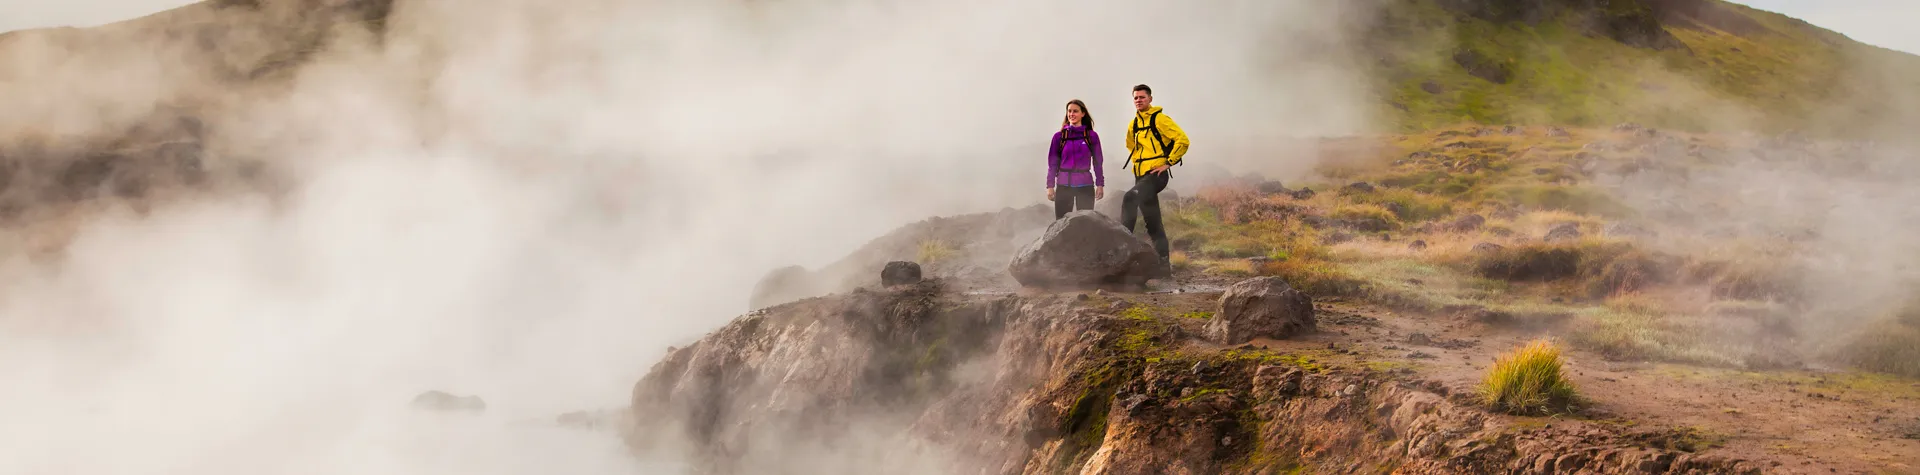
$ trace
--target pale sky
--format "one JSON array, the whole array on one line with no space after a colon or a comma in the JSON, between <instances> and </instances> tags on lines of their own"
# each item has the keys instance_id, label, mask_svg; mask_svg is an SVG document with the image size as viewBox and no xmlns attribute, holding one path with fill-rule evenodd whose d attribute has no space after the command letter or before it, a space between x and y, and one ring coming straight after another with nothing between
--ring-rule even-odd
<instances>
[{"instance_id":1,"label":"pale sky","mask_svg":"<svg viewBox=\"0 0 1920 475\"><path fill-rule=\"evenodd\" d=\"M1920 55L1920 30L1906 24L1920 18L1920 0L1739 0L1735 1L1760 9L1782 13L1846 35L1858 41ZM0 0L0 31L39 27L67 25L86 26L131 18L194 2L187 0Z\"/></svg>"}]
</instances>

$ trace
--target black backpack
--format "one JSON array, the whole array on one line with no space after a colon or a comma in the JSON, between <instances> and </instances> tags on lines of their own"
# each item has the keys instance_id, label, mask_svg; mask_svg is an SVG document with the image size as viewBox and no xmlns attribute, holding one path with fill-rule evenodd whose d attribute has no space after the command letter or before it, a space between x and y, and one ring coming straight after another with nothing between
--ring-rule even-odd
<instances>
[{"instance_id":1,"label":"black backpack","mask_svg":"<svg viewBox=\"0 0 1920 475\"><path fill-rule=\"evenodd\" d=\"M1142 130L1147 130L1151 132L1154 138L1155 142L1161 146L1162 155L1151 157L1146 157L1132 160L1133 164L1149 160L1169 157L1173 143L1168 142L1165 138L1159 131L1157 127L1157 119L1162 111L1155 111L1149 115L1147 125L1143 127L1139 124L1140 121L1138 117L1134 118L1130 125L1130 136L1137 136L1137 133ZM1124 165L1127 162L1117 162Z\"/></svg>"}]
</instances>

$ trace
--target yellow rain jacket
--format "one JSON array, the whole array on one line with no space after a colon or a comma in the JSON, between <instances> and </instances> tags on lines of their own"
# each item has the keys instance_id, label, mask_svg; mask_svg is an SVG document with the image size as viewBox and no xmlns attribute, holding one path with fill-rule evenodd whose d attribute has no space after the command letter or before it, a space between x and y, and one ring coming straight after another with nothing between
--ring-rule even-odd
<instances>
[{"instance_id":1,"label":"yellow rain jacket","mask_svg":"<svg viewBox=\"0 0 1920 475\"><path fill-rule=\"evenodd\" d=\"M1182 130L1171 118L1164 115L1160 106L1151 106L1145 111L1136 111L1136 116L1130 124L1130 132L1126 137L1125 143L1130 152L1133 173L1135 177L1143 176L1149 171L1161 165L1179 165L1188 149L1189 140Z\"/></svg>"}]
</instances>

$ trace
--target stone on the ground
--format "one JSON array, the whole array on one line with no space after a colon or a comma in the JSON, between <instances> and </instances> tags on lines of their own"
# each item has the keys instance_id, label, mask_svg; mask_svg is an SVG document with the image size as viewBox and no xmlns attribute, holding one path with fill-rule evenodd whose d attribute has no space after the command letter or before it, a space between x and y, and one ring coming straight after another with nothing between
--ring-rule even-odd
<instances>
[{"instance_id":1,"label":"stone on the ground","mask_svg":"<svg viewBox=\"0 0 1920 475\"><path fill-rule=\"evenodd\" d=\"M922 279L922 272L921 267L918 263L907 261L893 261L886 264L881 273L881 281L883 286L909 285L919 283Z\"/></svg>"},{"instance_id":2,"label":"stone on the ground","mask_svg":"<svg viewBox=\"0 0 1920 475\"><path fill-rule=\"evenodd\" d=\"M1504 246L1487 242L1480 242L1471 248L1471 252L1496 252L1504 249Z\"/></svg>"},{"instance_id":3,"label":"stone on the ground","mask_svg":"<svg viewBox=\"0 0 1920 475\"><path fill-rule=\"evenodd\" d=\"M1423 240L1416 240L1409 244L1408 249L1411 251L1421 251L1426 249L1429 245Z\"/></svg>"},{"instance_id":4,"label":"stone on the ground","mask_svg":"<svg viewBox=\"0 0 1920 475\"><path fill-rule=\"evenodd\" d=\"M1288 189L1280 181L1267 181L1257 186L1260 193L1267 194L1291 194L1292 190Z\"/></svg>"},{"instance_id":5,"label":"stone on the ground","mask_svg":"<svg viewBox=\"0 0 1920 475\"><path fill-rule=\"evenodd\" d=\"M1562 223L1550 229L1548 233L1544 236L1544 240L1549 242L1576 240L1582 236L1576 223Z\"/></svg>"},{"instance_id":6,"label":"stone on the ground","mask_svg":"<svg viewBox=\"0 0 1920 475\"><path fill-rule=\"evenodd\" d=\"M1168 275L1170 271L1149 242L1142 237L1131 234L1114 219L1095 211L1076 211L1052 223L1039 238L1021 247L1015 254L1009 265L1009 271L1022 286L1049 288L1087 288L1118 284L1138 285L1152 278Z\"/></svg>"},{"instance_id":7,"label":"stone on the ground","mask_svg":"<svg viewBox=\"0 0 1920 475\"><path fill-rule=\"evenodd\" d=\"M425 392L418 395L411 401L411 406L417 409L463 412L480 412L485 410L486 405L482 399L477 396L458 396L441 391L434 390Z\"/></svg>"},{"instance_id":8,"label":"stone on the ground","mask_svg":"<svg viewBox=\"0 0 1920 475\"><path fill-rule=\"evenodd\" d=\"M1486 222L1486 218L1478 214L1471 214L1461 217L1453 221L1446 226L1446 230L1454 232L1470 232L1479 230Z\"/></svg>"},{"instance_id":9,"label":"stone on the ground","mask_svg":"<svg viewBox=\"0 0 1920 475\"><path fill-rule=\"evenodd\" d=\"M1217 344L1234 345L1245 343L1255 338L1284 339L1316 330L1317 326L1311 297L1293 288L1282 279L1270 275L1245 280L1228 287L1219 299L1219 310L1206 326L1204 333L1206 339Z\"/></svg>"},{"instance_id":10,"label":"stone on the ground","mask_svg":"<svg viewBox=\"0 0 1920 475\"><path fill-rule=\"evenodd\" d=\"M1644 227L1631 223L1615 223L1605 229L1605 233L1610 236L1643 237L1658 237L1656 233Z\"/></svg>"},{"instance_id":11,"label":"stone on the ground","mask_svg":"<svg viewBox=\"0 0 1920 475\"><path fill-rule=\"evenodd\" d=\"M813 292L813 282L806 268L798 266L786 266L771 271L758 282L752 290L749 299L749 309L759 309L811 296Z\"/></svg>"}]
</instances>

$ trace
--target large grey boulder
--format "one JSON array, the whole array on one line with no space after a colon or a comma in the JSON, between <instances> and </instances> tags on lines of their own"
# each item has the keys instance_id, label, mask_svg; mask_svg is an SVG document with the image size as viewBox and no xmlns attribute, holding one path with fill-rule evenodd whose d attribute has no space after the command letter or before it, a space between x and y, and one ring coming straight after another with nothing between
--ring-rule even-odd
<instances>
[{"instance_id":1,"label":"large grey boulder","mask_svg":"<svg viewBox=\"0 0 1920 475\"><path fill-rule=\"evenodd\" d=\"M1245 280L1228 287L1219 299L1220 309L1204 328L1204 336L1211 342L1226 345L1238 345L1256 338L1282 339L1317 330L1316 318L1311 298L1277 277L1266 276Z\"/></svg>"},{"instance_id":2,"label":"large grey boulder","mask_svg":"<svg viewBox=\"0 0 1920 475\"><path fill-rule=\"evenodd\" d=\"M1019 248L1008 267L1012 275L1022 286L1044 288L1088 288L1112 285L1139 285L1152 278L1170 274L1166 264L1147 241L1131 234L1115 220L1097 211L1075 211L1053 222L1039 238Z\"/></svg>"}]
</instances>

